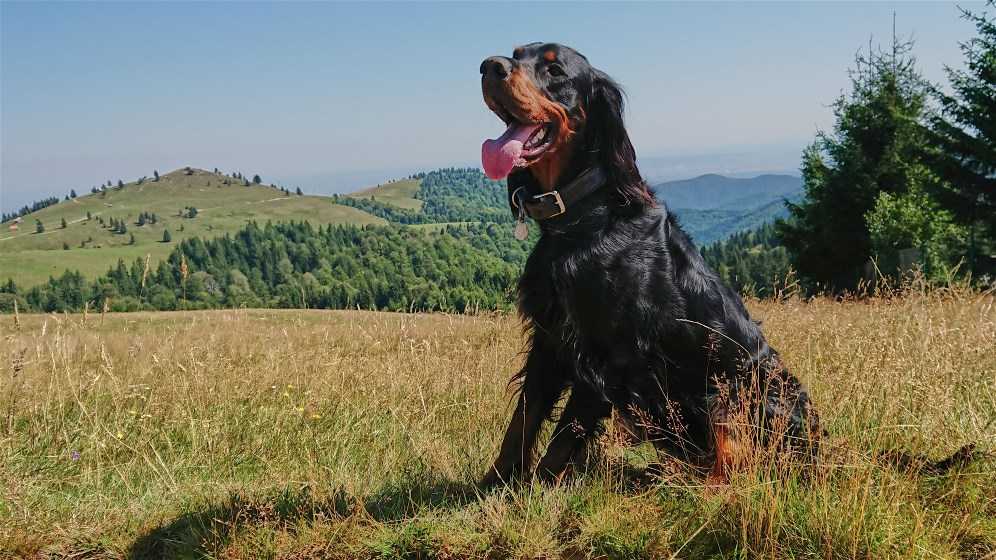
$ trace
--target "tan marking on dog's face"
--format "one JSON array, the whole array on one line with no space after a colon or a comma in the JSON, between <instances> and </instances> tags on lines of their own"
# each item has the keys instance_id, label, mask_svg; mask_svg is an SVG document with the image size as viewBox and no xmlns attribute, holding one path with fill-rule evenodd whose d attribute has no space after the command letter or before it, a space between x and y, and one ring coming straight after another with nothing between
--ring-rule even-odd
<instances>
[{"instance_id":1,"label":"tan marking on dog's face","mask_svg":"<svg viewBox=\"0 0 996 560\"><path fill-rule=\"evenodd\" d=\"M557 57L556 53L552 50L549 50L544 53L544 57L547 61L551 62L555 61Z\"/></svg>"}]
</instances>

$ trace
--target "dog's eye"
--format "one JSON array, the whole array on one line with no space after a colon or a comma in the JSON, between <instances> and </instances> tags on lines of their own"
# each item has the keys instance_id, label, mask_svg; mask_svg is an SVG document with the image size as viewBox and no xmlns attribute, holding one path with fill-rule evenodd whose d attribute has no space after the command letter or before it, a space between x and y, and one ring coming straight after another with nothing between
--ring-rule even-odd
<instances>
[{"instance_id":1,"label":"dog's eye","mask_svg":"<svg viewBox=\"0 0 996 560\"><path fill-rule=\"evenodd\" d=\"M558 65L552 64L548 65L547 69L550 75L555 76L564 76L565 72L563 68Z\"/></svg>"}]
</instances>

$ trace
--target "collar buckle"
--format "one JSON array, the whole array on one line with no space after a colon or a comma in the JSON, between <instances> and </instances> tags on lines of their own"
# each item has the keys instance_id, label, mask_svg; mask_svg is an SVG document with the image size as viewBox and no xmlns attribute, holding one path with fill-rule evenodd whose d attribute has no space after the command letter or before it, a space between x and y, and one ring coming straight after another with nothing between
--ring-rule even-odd
<instances>
[{"instance_id":1,"label":"collar buckle","mask_svg":"<svg viewBox=\"0 0 996 560\"><path fill-rule=\"evenodd\" d=\"M560 215L566 212L566 208L558 191L550 191L533 196L537 201L541 201L548 197L553 197L553 202L557 207L559 211L546 217L552 217Z\"/></svg>"}]
</instances>

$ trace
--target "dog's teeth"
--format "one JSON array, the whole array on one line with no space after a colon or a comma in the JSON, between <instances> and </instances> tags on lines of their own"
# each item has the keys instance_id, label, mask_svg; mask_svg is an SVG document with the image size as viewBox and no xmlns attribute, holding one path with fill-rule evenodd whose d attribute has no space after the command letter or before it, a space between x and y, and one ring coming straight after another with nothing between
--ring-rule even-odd
<instances>
[{"instance_id":1,"label":"dog's teeth","mask_svg":"<svg viewBox=\"0 0 996 560\"><path fill-rule=\"evenodd\" d=\"M526 145L527 148L531 148L536 146L542 141L545 136L546 130L545 128L542 128L534 134L529 140Z\"/></svg>"}]
</instances>

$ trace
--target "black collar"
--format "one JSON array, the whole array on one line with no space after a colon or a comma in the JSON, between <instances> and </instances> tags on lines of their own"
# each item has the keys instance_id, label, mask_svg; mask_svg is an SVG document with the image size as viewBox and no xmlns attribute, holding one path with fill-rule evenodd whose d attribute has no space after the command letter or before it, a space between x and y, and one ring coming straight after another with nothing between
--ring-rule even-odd
<instances>
[{"instance_id":1,"label":"black collar","mask_svg":"<svg viewBox=\"0 0 996 560\"><path fill-rule=\"evenodd\" d=\"M510 197L512 206L520 210L527 216L536 221L547 219L563 214L572 206L606 183L607 177L599 166L593 166L584 171L572 181L560 189L536 195L530 195L524 187L520 187L513 192Z\"/></svg>"}]
</instances>

